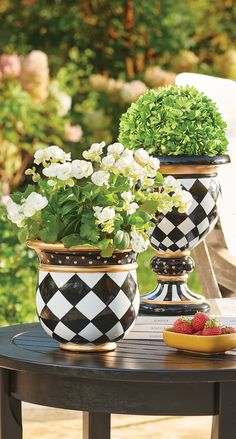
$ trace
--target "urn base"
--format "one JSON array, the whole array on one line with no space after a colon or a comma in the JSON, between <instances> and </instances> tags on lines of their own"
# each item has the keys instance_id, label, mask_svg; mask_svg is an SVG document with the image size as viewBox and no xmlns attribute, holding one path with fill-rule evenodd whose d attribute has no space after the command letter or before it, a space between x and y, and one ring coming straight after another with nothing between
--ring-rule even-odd
<instances>
[{"instance_id":1,"label":"urn base","mask_svg":"<svg viewBox=\"0 0 236 439\"><path fill-rule=\"evenodd\" d=\"M67 342L69 343L60 343L60 348L67 351L74 352L86 352L84 353L93 352L105 352L112 351L116 349L116 343L114 342L109 342L102 344L98 345L90 344L83 344L85 345L73 343Z\"/></svg>"},{"instance_id":2,"label":"urn base","mask_svg":"<svg viewBox=\"0 0 236 439\"><path fill-rule=\"evenodd\" d=\"M197 312L203 312L208 313L210 310L210 306L207 302L195 303L185 303L181 302L178 304L165 304L164 300L163 302L156 303L152 300L148 301L141 301L140 308L140 313L144 314L164 316L174 316L193 315Z\"/></svg>"}]
</instances>

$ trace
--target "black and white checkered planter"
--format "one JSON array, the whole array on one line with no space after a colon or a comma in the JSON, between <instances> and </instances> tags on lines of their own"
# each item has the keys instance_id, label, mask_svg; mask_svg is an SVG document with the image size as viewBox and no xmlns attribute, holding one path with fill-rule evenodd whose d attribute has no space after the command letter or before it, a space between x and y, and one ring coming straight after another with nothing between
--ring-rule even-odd
<instances>
[{"instance_id":1,"label":"black and white checkered planter","mask_svg":"<svg viewBox=\"0 0 236 439\"><path fill-rule=\"evenodd\" d=\"M115 342L122 338L132 327L138 314L139 304L139 292L137 284L135 254L129 251L116 253L110 258L101 258L99 251L92 249L85 250L81 248L71 251L58 244L53 245L34 242L28 245L36 250L40 260L39 278L36 299L37 312L42 326L49 335L58 341L63 349L84 351L109 350L115 349Z\"/></svg>"},{"instance_id":2,"label":"black and white checkered planter","mask_svg":"<svg viewBox=\"0 0 236 439\"><path fill-rule=\"evenodd\" d=\"M197 311L209 311L209 306L204 301L204 297L194 294L187 286L187 277L194 267L194 263L189 253L214 227L217 222L220 198L220 186L217 177L217 166L229 162L228 156L208 157L161 157L161 172L165 175L172 175L181 182L182 187L191 193L193 200L188 212L181 214L175 209L165 215L157 216L156 226L150 238L151 245L158 252L151 262L151 267L157 275L159 283L155 290L142 296L141 307L142 312L152 312L171 315L193 314Z\"/></svg>"}]
</instances>

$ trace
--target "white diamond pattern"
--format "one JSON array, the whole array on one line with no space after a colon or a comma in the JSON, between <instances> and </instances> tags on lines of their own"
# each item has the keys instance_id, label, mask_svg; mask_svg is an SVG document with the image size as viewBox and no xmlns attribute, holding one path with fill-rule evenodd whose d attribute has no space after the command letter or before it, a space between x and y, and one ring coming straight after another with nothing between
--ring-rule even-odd
<instances>
[{"instance_id":1,"label":"white diamond pattern","mask_svg":"<svg viewBox=\"0 0 236 439\"><path fill-rule=\"evenodd\" d=\"M109 308L114 312L119 319L124 315L129 308L130 306L130 302L128 298L125 293L121 290L120 290L118 294L114 300L109 304Z\"/></svg>"},{"instance_id":2,"label":"white diamond pattern","mask_svg":"<svg viewBox=\"0 0 236 439\"><path fill-rule=\"evenodd\" d=\"M60 319L67 314L68 311L73 307L60 292L61 291L57 291L49 301L47 304L48 308L54 311L52 313Z\"/></svg>"},{"instance_id":3,"label":"white diamond pattern","mask_svg":"<svg viewBox=\"0 0 236 439\"><path fill-rule=\"evenodd\" d=\"M91 320L97 315L104 309L106 308L106 306L102 300L92 291L90 291L76 306L77 309L84 314L84 316Z\"/></svg>"}]
</instances>

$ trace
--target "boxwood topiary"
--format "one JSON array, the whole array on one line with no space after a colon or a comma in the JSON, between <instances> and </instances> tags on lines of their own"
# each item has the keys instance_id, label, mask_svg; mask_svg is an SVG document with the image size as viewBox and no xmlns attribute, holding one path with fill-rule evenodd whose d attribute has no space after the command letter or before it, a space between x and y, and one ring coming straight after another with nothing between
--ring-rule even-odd
<instances>
[{"instance_id":1,"label":"boxwood topiary","mask_svg":"<svg viewBox=\"0 0 236 439\"><path fill-rule=\"evenodd\" d=\"M214 102L205 95L197 90L193 87L187 86L180 87L174 86L169 86L154 90L149 90L128 108L127 112L122 115L120 123L119 141L127 147L132 149L143 148L150 153L157 155L185 155L189 156L198 155L214 156L224 154L226 151L228 142L225 134L226 124L223 120Z\"/></svg>"}]
</instances>

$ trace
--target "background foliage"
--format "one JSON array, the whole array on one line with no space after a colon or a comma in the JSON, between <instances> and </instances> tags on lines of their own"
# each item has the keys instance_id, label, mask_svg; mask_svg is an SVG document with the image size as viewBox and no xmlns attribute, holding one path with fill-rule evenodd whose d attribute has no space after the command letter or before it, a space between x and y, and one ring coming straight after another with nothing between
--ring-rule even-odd
<instances>
[{"instance_id":1,"label":"background foliage","mask_svg":"<svg viewBox=\"0 0 236 439\"><path fill-rule=\"evenodd\" d=\"M111 142L117 138L120 114L148 87L156 87L173 83L176 73L183 71L193 71L236 79L236 3L232 0L150 0L142 2L131 0L82 0L76 2L71 0L0 0L0 54L14 54L25 56L35 49L45 52L48 57L51 84L57 84L61 91L72 97L72 108L65 116L59 116L53 99L49 97L41 106L30 101L27 94L19 84L11 80L7 84L0 79L0 121L0 146L1 185L6 195L10 187L24 185L24 167L30 165L33 150L41 143L62 143L74 151L74 156L80 156L83 149L95 141ZM2 243L0 253L0 273L1 277L0 296L0 322L26 321L34 317L35 260L30 252L18 244L9 224L0 219L0 239ZM147 269L150 254L140 256L140 268L141 290L146 291L151 288L149 280L154 278ZM83 133L81 140L67 140L63 129L66 123L80 126ZM15 124L17 118L24 124L23 133Z\"/></svg>"}]
</instances>

